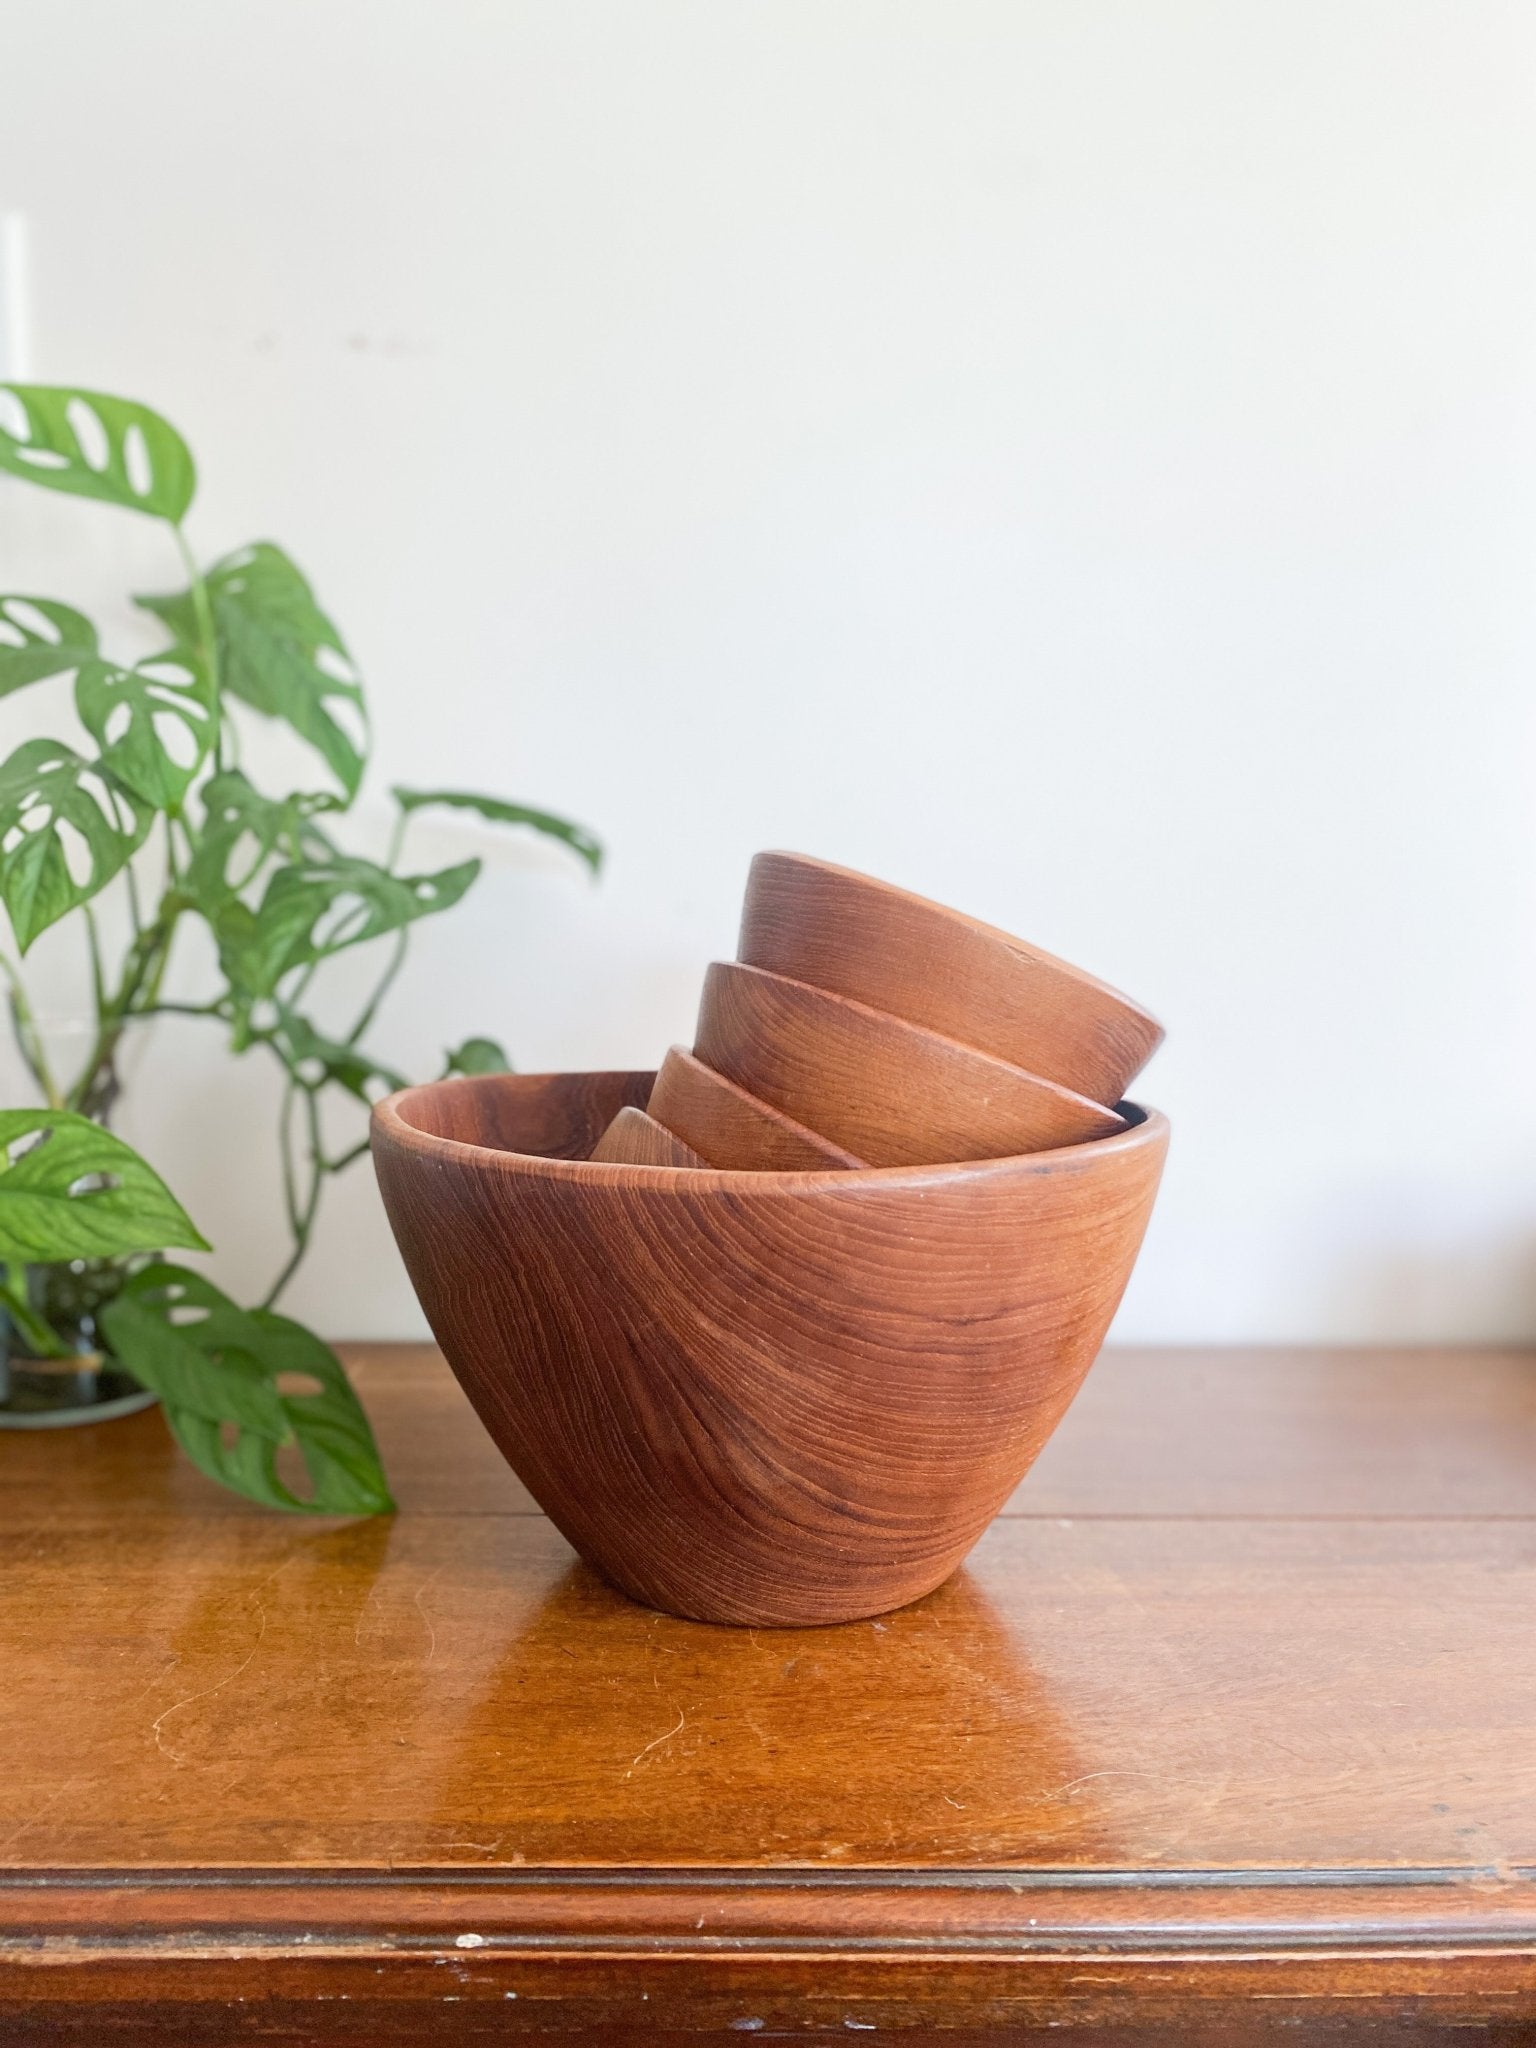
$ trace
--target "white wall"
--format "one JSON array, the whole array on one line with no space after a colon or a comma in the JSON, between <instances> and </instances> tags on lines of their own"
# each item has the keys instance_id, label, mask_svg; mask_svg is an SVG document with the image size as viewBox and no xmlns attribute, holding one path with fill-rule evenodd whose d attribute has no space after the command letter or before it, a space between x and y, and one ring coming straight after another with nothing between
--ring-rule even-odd
<instances>
[{"instance_id":1,"label":"white wall","mask_svg":"<svg viewBox=\"0 0 1536 2048\"><path fill-rule=\"evenodd\" d=\"M306 563L367 668L379 731L376 777L488 787L571 810L607 837L612 864L599 890L540 849L497 849L474 904L422 937L384 1045L425 1069L445 1038L497 1031L524 1067L647 1063L688 1030L703 963L729 950L749 853L789 844L875 871L1025 933L1135 991L1171 1029L1142 1090L1175 1120L1170 1178L1119 1332L1140 1339L1494 1338L1536 1335L1536 804L1536 12L1514 0L776 0L260 0L6 0L0 197L30 228L32 374L147 397L182 424L205 472L195 535L208 552L272 533ZM277 1252L266 1079L230 1070L192 1023L163 1028L129 1121L222 1243L219 1271L251 1287ZM0 492L0 582L77 598L176 575L151 528L15 486ZM421 1327L364 1168L340 1195L293 1307L332 1333L405 1334ZM423 834L422 855L451 858L463 837Z\"/></svg>"}]
</instances>

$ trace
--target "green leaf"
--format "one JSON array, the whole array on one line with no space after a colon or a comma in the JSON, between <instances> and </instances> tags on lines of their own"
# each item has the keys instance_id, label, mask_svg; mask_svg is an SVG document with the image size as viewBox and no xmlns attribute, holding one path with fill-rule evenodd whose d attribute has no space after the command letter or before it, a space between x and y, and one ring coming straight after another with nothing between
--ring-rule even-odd
<instances>
[{"instance_id":1,"label":"green leaf","mask_svg":"<svg viewBox=\"0 0 1536 2048\"><path fill-rule=\"evenodd\" d=\"M277 802L258 791L239 770L228 770L210 777L200 792L203 818L185 878L186 886L208 916L250 883L268 857L280 849L293 860L326 860L335 850L329 838L313 821L316 814L336 807L336 798L318 794L298 794Z\"/></svg>"},{"instance_id":2,"label":"green leaf","mask_svg":"<svg viewBox=\"0 0 1536 2048\"><path fill-rule=\"evenodd\" d=\"M307 1019L292 1011L284 1009L276 1028L280 1052L302 1086L315 1087L327 1081L334 1082L369 1106L375 1099L369 1085L381 1081L387 1093L407 1086L406 1077L378 1062L360 1046L335 1041L321 1034Z\"/></svg>"},{"instance_id":3,"label":"green leaf","mask_svg":"<svg viewBox=\"0 0 1536 2048\"><path fill-rule=\"evenodd\" d=\"M94 627L84 615L62 604L37 597L0 596L0 698L37 681L59 674L71 673L97 654L99 641Z\"/></svg>"},{"instance_id":4,"label":"green leaf","mask_svg":"<svg viewBox=\"0 0 1536 2048\"><path fill-rule=\"evenodd\" d=\"M115 1301L102 1313L102 1326L114 1354L161 1397L169 1415L173 1410L218 1424L228 1421L278 1446L291 1436L288 1423L274 1386L257 1362L231 1344L224 1355L213 1359L196 1334L168 1318L158 1297L145 1302L136 1292L131 1278ZM172 1269L158 1266L146 1270L157 1277ZM222 1334L222 1323L215 1323L211 1338Z\"/></svg>"},{"instance_id":5,"label":"green leaf","mask_svg":"<svg viewBox=\"0 0 1536 2048\"><path fill-rule=\"evenodd\" d=\"M485 1037L472 1037L448 1052L443 1077L487 1075L512 1071L511 1063L500 1043Z\"/></svg>"},{"instance_id":6,"label":"green leaf","mask_svg":"<svg viewBox=\"0 0 1536 2048\"><path fill-rule=\"evenodd\" d=\"M319 605L301 571L281 549L263 541L226 557L209 571L206 581L214 621L222 690L266 715L284 721L321 754L350 800L356 793L363 772L366 722L362 692L351 659L336 627ZM140 596L136 602L163 620L179 641L196 645L200 635L191 591L168 596ZM350 707L361 742L334 713L339 704Z\"/></svg>"},{"instance_id":7,"label":"green leaf","mask_svg":"<svg viewBox=\"0 0 1536 2048\"><path fill-rule=\"evenodd\" d=\"M116 780L158 811L177 809L211 748L214 732L212 692L203 659L186 647L172 646L126 670L102 659L90 659L80 667L75 686L76 712L99 747L102 762ZM173 751L169 735L179 730L179 745Z\"/></svg>"},{"instance_id":8,"label":"green leaf","mask_svg":"<svg viewBox=\"0 0 1536 2048\"><path fill-rule=\"evenodd\" d=\"M126 399L74 388L7 383L0 390L11 395L21 431L10 431L3 423L11 409L0 405L0 469L49 488L144 512L178 524L184 517L195 493L196 473L191 453L177 431L155 411Z\"/></svg>"},{"instance_id":9,"label":"green leaf","mask_svg":"<svg viewBox=\"0 0 1536 2048\"><path fill-rule=\"evenodd\" d=\"M473 859L431 874L398 877L369 860L338 854L326 859L283 866L273 873L257 910L237 901L229 902L214 920L221 962L228 978L240 992L252 998L272 995L283 975L447 909L461 899L479 872L480 863Z\"/></svg>"},{"instance_id":10,"label":"green leaf","mask_svg":"<svg viewBox=\"0 0 1536 2048\"><path fill-rule=\"evenodd\" d=\"M58 1263L79 1258L107 1258L171 1246L205 1250L207 1245L158 1175L130 1146L81 1115L45 1109L0 1111L0 1263Z\"/></svg>"},{"instance_id":11,"label":"green leaf","mask_svg":"<svg viewBox=\"0 0 1536 2048\"><path fill-rule=\"evenodd\" d=\"M334 1352L303 1326L268 1309L243 1310L203 1277L175 1264L159 1263L132 1276L101 1318L113 1352L136 1377L159 1393L168 1423L191 1460L216 1481L262 1504L292 1512L347 1515L389 1512L394 1508L370 1426ZM296 1441L312 1485L307 1498L295 1494L277 1474L277 1451Z\"/></svg>"},{"instance_id":12,"label":"green leaf","mask_svg":"<svg viewBox=\"0 0 1536 2048\"><path fill-rule=\"evenodd\" d=\"M0 895L6 904L20 950L24 953L39 934L59 918L90 899L115 876L145 837L153 814L129 793L119 794L98 770L60 742L41 738L24 743L0 767ZM72 843L78 870L72 870L68 851Z\"/></svg>"},{"instance_id":13,"label":"green leaf","mask_svg":"<svg viewBox=\"0 0 1536 2048\"><path fill-rule=\"evenodd\" d=\"M446 790L419 791L397 786L391 792L403 811L408 814L427 807L438 806L469 810L490 821L525 826L563 842L579 855L596 874L600 869L604 853L600 842L587 829L549 812L479 794Z\"/></svg>"}]
</instances>

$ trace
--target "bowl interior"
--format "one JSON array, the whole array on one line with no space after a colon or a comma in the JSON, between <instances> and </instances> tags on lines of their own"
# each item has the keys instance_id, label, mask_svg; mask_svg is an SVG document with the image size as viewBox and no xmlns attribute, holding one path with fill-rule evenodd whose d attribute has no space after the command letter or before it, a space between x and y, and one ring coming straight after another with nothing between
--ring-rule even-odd
<instances>
[{"instance_id":1,"label":"bowl interior","mask_svg":"<svg viewBox=\"0 0 1536 2048\"><path fill-rule=\"evenodd\" d=\"M620 1109L629 1106L644 1109L655 1081L654 1070L549 1075L491 1075L456 1079L407 1089L390 1100L402 1122L425 1135L492 1150L560 1160L585 1160Z\"/></svg>"}]
</instances>

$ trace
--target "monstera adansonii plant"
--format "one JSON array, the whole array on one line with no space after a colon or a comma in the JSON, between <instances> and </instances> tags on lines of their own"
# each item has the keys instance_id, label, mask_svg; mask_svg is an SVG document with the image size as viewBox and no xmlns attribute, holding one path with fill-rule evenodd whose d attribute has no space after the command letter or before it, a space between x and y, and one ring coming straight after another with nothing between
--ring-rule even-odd
<instances>
[{"instance_id":1,"label":"monstera adansonii plant","mask_svg":"<svg viewBox=\"0 0 1536 2048\"><path fill-rule=\"evenodd\" d=\"M394 788L395 825L380 859L351 850L344 831L367 769L369 725L362 683L343 638L293 559L263 540L201 567L185 533L197 477L188 445L162 415L126 399L70 388L0 384L0 471L39 487L107 503L162 525L182 587L135 598L165 642L142 660L115 660L83 612L50 596L0 595L0 699L44 684L71 691L81 739L27 738L0 765L0 890L13 941L0 955L19 1054L40 1102L0 1113L0 1297L14 1348L43 1359L75 1349L65 1307L88 1278L99 1344L159 1401L185 1453L220 1483L274 1508L335 1515L388 1511L392 1503L370 1426L334 1352L275 1305L311 1245L325 1184L366 1151L359 1107L405 1080L370 1049L375 1023L418 921L450 911L477 879L478 859L418 872L405 862L406 831L417 812L440 806L553 837L596 872L601 848L585 829L543 810L468 791ZM148 1164L106 1127L120 1090L124 1039L164 1012L207 1020L236 1054L256 1052L276 1063L284 1085L276 1132L290 1249L262 1302L242 1307L167 1252L208 1248L184 1211ZM36 939L64 919L78 928L92 1021L71 1071L60 1071L27 990L25 958ZM280 721L304 742L315 769L303 789L266 789L241 763L241 735L250 720ZM341 1027L317 1022L316 980L337 956L368 946L380 956L370 992ZM195 999L167 978L185 931L204 926L218 967ZM493 1039L473 1036L445 1055L446 1074L496 1072L508 1063Z\"/></svg>"}]
</instances>

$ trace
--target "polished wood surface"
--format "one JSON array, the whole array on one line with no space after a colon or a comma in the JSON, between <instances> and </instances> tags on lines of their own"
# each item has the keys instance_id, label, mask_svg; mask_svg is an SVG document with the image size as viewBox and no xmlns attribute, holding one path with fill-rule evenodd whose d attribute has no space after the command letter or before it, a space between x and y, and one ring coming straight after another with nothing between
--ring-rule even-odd
<instances>
[{"instance_id":1,"label":"polished wood surface","mask_svg":"<svg viewBox=\"0 0 1536 2048\"><path fill-rule=\"evenodd\" d=\"M1163 1038L1162 1026L1130 998L1060 959L968 916L865 875L799 854L770 851L756 856L749 872L738 951L742 961L891 1012L1109 1105L1117 1102Z\"/></svg>"},{"instance_id":2,"label":"polished wood surface","mask_svg":"<svg viewBox=\"0 0 1536 2048\"><path fill-rule=\"evenodd\" d=\"M373 1159L395 1237L436 1337L496 1443L565 1536L612 1582L646 1603L704 1621L770 1626L836 1622L879 1614L930 1591L950 1575L1033 1461L1089 1369L1129 1277L1161 1175L1168 1126L1154 1111L1109 1139L1048 1154L902 1172L776 1174L632 1167L531 1155L547 1132L565 1139L586 1116L595 1142L632 1078L611 1076L612 1112L597 1077L499 1075L403 1090L374 1109ZM510 1151L462 1142L479 1105Z\"/></svg>"},{"instance_id":3,"label":"polished wood surface","mask_svg":"<svg viewBox=\"0 0 1536 2048\"><path fill-rule=\"evenodd\" d=\"M916 1165L1004 1158L1105 1137L1125 1127L1115 1110L966 1045L839 995L737 962L715 962L706 971L694 1047L696 1057L746 1090L876 1166Z\"/></svg>"},{"instance_id":4,"label":"polished wood surface","mask_svg":"<svg viewBox=\"0 0 1536 2048\"><path fill-rule=\"evenodd\" d=\"M620 1108L595 1145L591 1155L594 1161L668 1167L699 1168L708 1163L669 1129L645 1112L631 1105Z\"/></svg>"},{"instance_id":5,"label":"polished wood surface","mask_svg":"<svg viewBox=\"0 0 1536 2048\"><path fill-rule=\"evenodd\" d=\"M803 1126L703 1064L683 1047L672 1047L661 1064L649 1102L650 1112L716 1167L774 1171L856 1170L869 1163Z\"/></svg>"},{"instance_id":6,"label":"polished wood surface","mask_svg":"<svg viewBox=\"0 0 1536 2048\"><path fill-rule=\"evenodd\" d=\"M1022 1489L946 1587L887 1619L806 1632L717 1630L648 1612L606 1588L535 1511L431 1350L364 1346L348 1353L402 1504L393 1522L287 1522L219 1493L177 1456L156 1413L68 1434L0 1437L0 2041L13 2048L63 2041L453 2043L605 2029L611 2040L943 2027L957 2043L1031 2025L1079 2042L1529 2041L1536 2016L1536 1354L1513 1352L1107 1352Z\"/></svg>"}]
</instances>

